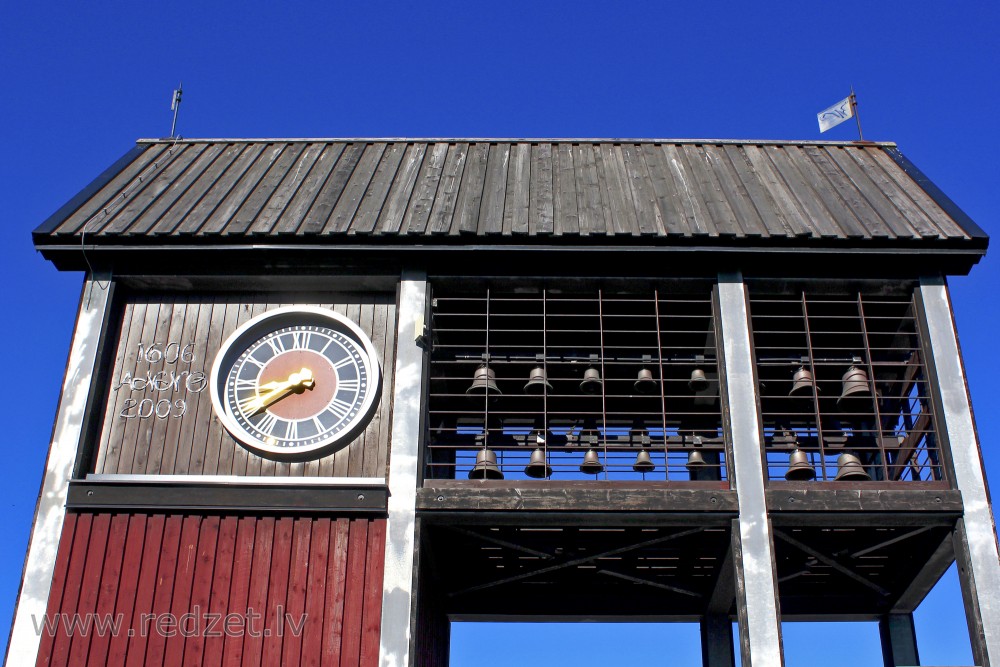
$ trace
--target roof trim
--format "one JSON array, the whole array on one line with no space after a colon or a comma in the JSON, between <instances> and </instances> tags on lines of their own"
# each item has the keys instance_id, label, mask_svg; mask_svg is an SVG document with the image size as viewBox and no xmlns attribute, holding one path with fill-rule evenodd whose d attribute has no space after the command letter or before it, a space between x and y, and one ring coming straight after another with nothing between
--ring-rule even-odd
<instances>
[{"instance_id":1,"label":"roof trim","mask_svg":"<svg viewBox=\"0 0 1000 667\"><path fill-rule=\"evenodd\" d=\"M33 234L37 235L52 233L59 225L82 205L112 180L129 164L130 164L149 148L140 144L143 142L137 142L137 146L134 146L117 160L49 217L34 230Z\"/></svg>"},{"instance_id":2,"label":"roof trim","mask_svg":"<svg viewBox=\"0 0 1000 667\"><path fill-rule=\"evenodd\" d=\"M971 238L989 239L988 234L930 179L895 147L890 147L885 151L896 163L936 204L968 233Z\"/></svg>"},{"instance_id":3,"label":"roof trim","mask_svg":"<svg viewBox=\"0 0 1000 667\"><path fill-rule=\"evenodd\" d=\"M395 142L418 143L564 143L589 144L622 143L636 144L717 145L780 145L803 146L859 146L893 148L898 145L894 142L797 140L749 139L687 139L665 138L555 138L451 137L351 137L329 138L271 138L149 138L136 140L138 144L179 143L183 144L206 143L317 143L321 142L334 143L344 142L353 143Z\"/></svg>"}]
</instances>

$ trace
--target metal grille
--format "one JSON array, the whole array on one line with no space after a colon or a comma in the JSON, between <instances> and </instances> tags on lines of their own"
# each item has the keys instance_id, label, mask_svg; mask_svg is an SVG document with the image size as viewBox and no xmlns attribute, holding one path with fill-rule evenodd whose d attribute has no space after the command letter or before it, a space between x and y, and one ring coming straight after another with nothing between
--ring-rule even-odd
<instances>
[{"instance_id":1,"label":"metal grille","mask_svg":"<svg viewBox=\"0 0 1000 667\"><path fill-rule=\"evenodd\" d=\"M668 286L652 286L640 292L597 287L577 290L548 287L497 288L488 286L477 289L436 288L433 303L433 349L430 368L428 478L518 479L534 478L629 480L720 480L726 477L719 402L715 328L710 285L699 285L696 291Z\"/></svg>"},{"instance_id":2,"label":"metal grille","mask_svg":"<svg viewBox=\"0 0 1000 667\"><path fill-rule=\"evenodd\" d=\"M930 402L927 374L922 357L912 292L897 295L886 290L832 294L799 292L769 295L751 287L752 323L769 479L902 482L943 480L944 476Z\"/></svg>"}]
</instances>

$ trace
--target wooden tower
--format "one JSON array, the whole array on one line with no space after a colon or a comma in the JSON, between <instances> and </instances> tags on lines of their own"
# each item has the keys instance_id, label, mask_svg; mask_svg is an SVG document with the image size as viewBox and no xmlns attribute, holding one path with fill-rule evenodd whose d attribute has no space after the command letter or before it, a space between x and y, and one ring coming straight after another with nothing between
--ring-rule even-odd
<instances>
[{"instance_id":1,"label":"wooden tower","mask_svg":"<svg viewBox=\"0 0 1000 667\"><path fill-rule=\"evenodd\" d=\"M996 537L944 276L967 273L985 252L988 237L891 144L648 140L205 140L144 140L35 231L35 246L60 269L87 272L7 657L7 665L447 665L452 620L627 619L701 622L704 665L728 667L734 663L733 619L744 666L782 665L781 620L880 620L886 665L918 665L912 612L957 559L976 664L1000 665L1000 569ZM65 624L75 615L114 627L86 634Z\"/></svg>"}]
</instances>

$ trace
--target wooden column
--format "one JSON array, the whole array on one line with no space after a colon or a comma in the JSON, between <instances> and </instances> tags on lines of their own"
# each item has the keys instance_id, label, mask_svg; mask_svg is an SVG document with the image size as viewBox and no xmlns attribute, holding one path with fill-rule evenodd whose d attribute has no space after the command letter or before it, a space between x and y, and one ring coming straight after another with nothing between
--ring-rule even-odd
<instances>
[{"instance_id":1,"label":"wooden column","mask_svg":"<svg viewBox=\"0 0 1000 667\"><path fill-rule=\"evenodd\" d=\"M107 328L114 285L109 276L89 276L84 283L78 313L40 492L18 597L5 664L10 666L35 664L40 639L34 625L41 625L46 609L65 513L65 505L73 470L80 448L84 445L85 426L92 406L91 390Z\"/></svg>"},{"instance_id":2,"label":"wooden column","mask_svg":"<svg viewBox=\"0 0 1000 667\"><path fill-rule=\"evenodd\" d=\"M419 481L424 353L416 340L421 336L427 307L428 287L424 273L404 272L401 279L397 320L397 345L389 469L389 491L379 663L381 667L409 667L414 664L413 637L416 523L415 518L416 492Z\"/></svg>"},{"instance_id":3,"label":"wooden column","mask_svg":"<svg viewBox=\"0 0 1000 667\"><path fill-rule=\"evenodd\" d=\"M741 274L719 274L718 295L718 317L723 345L723 361L722 370L724 411L727 416L728 433L733 481L739 502L739 518L733 522L733 554L736 570L737 606L743 667L782 667L783 661L780 620L771 529L766 507L760 421L758 415L746 294Z\"/></svg>"},{"instance_id":4,"label":"wooden column","mask_svg":"<svg viewBox=\"0 0 1000 667\"><path fill-rule=\"evenodd\" d=\"M889 614L882 617L879 622L879 626L883 656L884 667L918 666L919 661L914 623L912 614Z\"/></svg>"},{"instance_id":5,"label":"wooden column","mask_svg":"<svg viewBox=\"0 0 1000 667\"><path fill-rule=\"evenodd\" d=\"M703 618L700 625L703 667L735 667L735 657L733 647L732 623L727 615L711 615Z\"/></svg>"},{"instance_id":6,"label":"wooden column","mask_svg":"<svg viewBox=\"0 0 1000 667\"><path fill-rule=\"evenodd\" d=\"M964 514L956 529L954 542L974 659L977 665L985 667L1000 665L1000 558L983 466L947 287L942 277L922 278L919 290L930 353L929 366L934 380L930 383L936 396L948 452L955 485L962 493Z\"/></svg>"}]
</instances>

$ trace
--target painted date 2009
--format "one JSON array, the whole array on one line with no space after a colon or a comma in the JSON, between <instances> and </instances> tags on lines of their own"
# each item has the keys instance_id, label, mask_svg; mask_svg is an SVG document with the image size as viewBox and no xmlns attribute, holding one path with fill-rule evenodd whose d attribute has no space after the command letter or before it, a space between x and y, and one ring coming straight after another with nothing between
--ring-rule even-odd
<instances>
[{"instance_id":1,"label":"painted date 2009","mask_svg":"<svg viewBox=\"0 0 1000 667\"><path fill-rule=\"evenodd\" d=\"M127 398L119 415L124 418L129 419L139 418L143 419L152 418L165 419L171 417L178 418L183 416L187 410L187 402L183 399L178 399L171 401L165 398L157 400L146 398L139 400L132 398Z\"/></svg>"}]
</instances>

